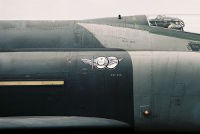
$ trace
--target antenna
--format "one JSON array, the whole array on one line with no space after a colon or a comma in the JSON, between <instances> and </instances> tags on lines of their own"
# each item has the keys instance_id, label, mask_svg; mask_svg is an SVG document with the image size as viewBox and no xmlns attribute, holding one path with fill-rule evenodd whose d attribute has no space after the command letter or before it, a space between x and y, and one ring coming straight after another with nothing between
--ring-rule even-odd
<instances>
[{"instance_id":1,"label":"antenna","mask_svg":"<svg viewBox=\"0 0 200 134\"><path fill-rule=\"evenodd\" d=\"M118 19L122 19L121 15L119 13L118 18Z\"/></svg>"}]
</instances>

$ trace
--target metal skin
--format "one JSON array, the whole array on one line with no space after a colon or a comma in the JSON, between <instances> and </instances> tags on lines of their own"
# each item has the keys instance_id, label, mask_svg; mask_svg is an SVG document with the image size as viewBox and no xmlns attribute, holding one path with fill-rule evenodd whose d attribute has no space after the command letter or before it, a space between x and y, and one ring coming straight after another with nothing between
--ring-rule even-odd
<instances>
[{"instance_id":1,"label":"metal skin","mask_svg":"<svg viewBox=\"0 0 200 134\"><path fill-rule=\"evenodd\" d=\"M147 20L146 16L133 16L123 17L119 20L117 17L80 21L0 21L0 109L0 116L69 116L93 117L117 120L128 124L132 127L139 131L144 131L148 130L157 131L163 130L182 131L200 131L200 92L199 88L200 70L200 58L199 53L190 48L189 44L193 42L198 44L200 40L200 35L156 27L150 27ZM104 60L108 57L112 57L117 64L114 69L104 66L95 66L86 61L97 59L99 57ZM1 85L1 82L12 82L15 81L40 81L38 85L5 85ZM42 85L42 81L64 81L64 85ZM102 60L100 64L104 65ZM119 59L118 63L115 59Z\"/></svg>"}]
</instances>

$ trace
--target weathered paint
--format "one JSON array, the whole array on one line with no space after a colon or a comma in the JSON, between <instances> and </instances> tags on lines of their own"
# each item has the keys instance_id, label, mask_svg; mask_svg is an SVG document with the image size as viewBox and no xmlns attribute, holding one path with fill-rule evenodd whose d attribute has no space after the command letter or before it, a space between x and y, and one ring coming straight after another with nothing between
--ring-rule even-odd
<instances>
[{"instance_id":1,"label":"weathered paint","mask_svg":"<svg viewBox=\"0 0 200 134\"><path fill-rule=\"evenodd\" d=\"M95 24L81 23L77 23L82 26L92 33L101 44L106 48L122 48L126 50L132 50L137 51L135 50L149 51L153 51L151 50L158 51L191 51L189 50L188 49L188 43L192 41L190 40L182 39L178 38L161 35L154 34L144 30L133 29L133 28L120 27L105 25Z\"/></svg>"},{"instance_id":2,"label":"weathered paint","mask_svg":"<svg viewBox=\"0 0 200 134\"><path fill-rule=\"evenodd\" d=\"M127 51L81 51L79 48L77 51L53 52L9 52L0 53L0 109L0 116L71 116L94 117L98 117L122 121L132 125L133 123L133 85L132 66L131 59ZM117 57L123 60L113 69L106 68L102 69L95 68L90 65L83 62L82 59L87 59L96 58L101 56L110 57ZM53 83L56 84L63 84L61 85L52 85L52 81L60 83ZM13 85L11 86L4 86L6 85ZM44 82L48 80L48 83ZM15 82L20 81L22 82Z\"/></svg>"},{"instance_id":3,"label":"weathered paint","mask_svg":"<svg viewBox=\"0 0 200 134\"><path fill-rule=\"evenodd\" d=\"M199 126L200 100L200 91L199 89L200 85L199 81L200 77L200 57L199 53L193 52L143 52L133 52L133 51L128 53L131 55L133 65L134 101L134 119L136 127L140 129L155 130L172 130L183 131L187 130L190 131L194 131L198 130ZM151 111L151 115L149 117L145 117L141 112L141 107L146 106Z\"/></svg>"}]
</instances>

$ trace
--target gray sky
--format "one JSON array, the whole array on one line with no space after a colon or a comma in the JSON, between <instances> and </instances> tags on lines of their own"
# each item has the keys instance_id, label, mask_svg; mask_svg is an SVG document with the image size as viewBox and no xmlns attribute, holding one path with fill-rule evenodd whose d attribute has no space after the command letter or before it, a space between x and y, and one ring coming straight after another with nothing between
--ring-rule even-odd
<instances>
[{"instance_id":1,"label":"gray sky","mask_svg":"<svg viewBox=\"0 0 200 134\"><path fill-rule=\"evenodd\" d=\"M85 19L89 18L110 17L116 16L119 14L125 15L148 14L200 14L200 0L0 0L0 20L19 20L23 19L26 20L43 20L48 19L53 20L62 19L60 20L67 19Z\"/></svg>"}]
</instances>

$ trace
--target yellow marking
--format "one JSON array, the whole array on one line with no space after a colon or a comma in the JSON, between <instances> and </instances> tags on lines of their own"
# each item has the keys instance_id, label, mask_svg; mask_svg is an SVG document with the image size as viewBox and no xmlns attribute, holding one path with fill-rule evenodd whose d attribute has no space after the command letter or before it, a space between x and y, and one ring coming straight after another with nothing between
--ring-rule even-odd
<instances>
[{"instance_id":1,"label":"yellow marking","mask_svg":"<svg viewBox=\"0 0 200 134\"><path fill-rule=\"evenodd\" d=\"M30 86L45 85L64 85L64 81L0 81L0 86L26 86L26 85Z\"/></svg>"}]
</instances>

